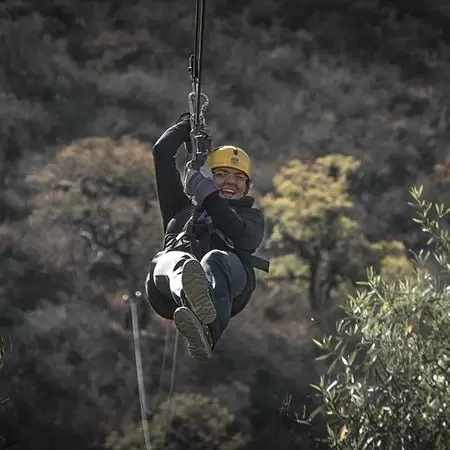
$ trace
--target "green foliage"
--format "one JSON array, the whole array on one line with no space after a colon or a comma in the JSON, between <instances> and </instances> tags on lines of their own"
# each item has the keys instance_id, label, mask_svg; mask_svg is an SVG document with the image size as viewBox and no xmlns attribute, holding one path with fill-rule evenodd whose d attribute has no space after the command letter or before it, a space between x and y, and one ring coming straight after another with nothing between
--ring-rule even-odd
<instances>
[{"instance_id":1,"label":"green foliage","mask_svg":"<svg viewBox=\"0 0 450 450\"><path fill-rule=\"evenodd\" d=\"M404 279L389 281L371 271L363 289L354 296L350 296L345 307L348 316L339 323L337 337L328 336L317 343L331 363L328 372L315 387L323 405L313 414L324 412L328 420L328 440L332 448L344 449L380 448L390 450L447 449L450 441L448 402L450 398L450 382L448 374L450 363L450 292L448 284L450 277L450 235L442 225L442 220L450 211L441 205L421 200L422 188L411 191L417 213L416 221L427 236L429 249L416 257L414 273Z\"/></svg>"},{"instance_id":2,"label":"green foliage","mask_svg":"<svg viewBox=\"0 0 450 450\"><path fill-rule=\"evenodd\" d=\"M429 33L397 33L395 43L387 30L356 19L341 9L342 2L353 7L356 2L327 0L269 1L251 0L252 10L244 17L207 22L205 46L205 89L213 102L208 119L215 141L235 141L247 146L256 160L255 185L259 190L270 180L274 162L294 157L344 151L367 159L361 194L371 208L370 225L379 238L386 231L409 234L389 217L401 218L402 199L391 188L393 179L404 189L434 159L438 150L448 151L447 107L449 96L437 70L450 59L437 60L426 54L436 82L431 86L427 80L407 80L416 74L418 42L437 52L439 46L428 40ZM192 49L193 3L168 1L137 2L8 0L1 3L0 82L4 92L0 114L2 148L8 161L26 155L19 167L41 172L39 165L49 163L55 147L83 136L107 136L113 138L127 134L153 143L163 128L187 107L186 95L190 88L185 59ZM121 213L121 207L133 212L145 207L137 197L125 197L106 183L84 180L85 193L80 193L80 179L103 165L96 158L96 165L78 170L79 178L54 175L52 183L36 185L41 192L34 199L34 215L24 224L5 222L8 234L14 234L14 246L22 250L4 258L0 270L0 298L16 309L23 308L23 298L33 307L43 302L49 322L62 324L42 341L22 337L40 327L28 321L17 330L20 360L15 363L21 375L10 380L22 403L36 411L45 401L48 406L21 430L25 447L45 447L57 434L66 449L90 448L102 438L102 431L107 425L114 427L136 403L134 362L129 348L118 352L115 324L103 308L104 284L96 297L76 292L89 281L83 272L87 266L78 232L93 227L103 244L114 242L105 238L114 231L129 229L131 216ZM132 241L132 248L122 239L120 247L131 255L141 284L143 271L160 239L159 217L150 208ZM246 17L273 19L273 8L287 7L283 13L301 31L294 33L275 27L268 32L248 25ZM49 257L70 277L63 280L64 295L60 301L71 308L44 305L58 290L47 276ZM28 186L22 184L22 176L9 165L0 166L0 184L8 188L8 204L20 205L9 193L15 187L21 196ZM232 364L237 376L246 378L264 358L254 356L256 363ZM266 329L262 335L251 327L248 331L259 336L251 341L248 353L260 355L261 339L270 339ZM224 366L223 361L201 376L213 383ZM347 55L349 42L354 44L365 63ZM392 170L393 162L410 178L400 180ZM191 389L192 376L182 378L180 390ZM378 62L386 48L391 49L388 65ZM12 311L9 307L0 313L1 328ZM39 158L28 158L28 153L42 151L42 144L48 148ZM153 364L149 364L149 378L159 377ZM240 11L250 2L231 0ZM42 319L42 309L26 316ZM79 166L73 158L67 174ZM72 272L73 255L80 266ZM104 244L94 254L106 254ZM0 203L0 217L8 210ZM273 426L271 436L279 434L279 428ZM121 141L104 140L114 147ZM80 215L84 205L89 217ZM110 349L105 360L102 349ZM124 215L124 224L115 222ZM96 191L104 197L93 198Z\"/></svg>"},{"instance_id":3,"label":"green foliage","mask_svg":"<svg viewBox=\"0 0 450 450\"><path fill-rule=\"evenodd\" d=\"M136 140L126 137L116 141L108 138L88 138L79 140L57 152L54 160L28 177L27 181L35 190L36 194L33 200L33 213L27 221L35 228L41 226L44 240L51 237L46 235L50 231L54 254L65 254L63 248L71 243L67 242L67 229L79 235L72 238L78 241L83 237L85 241L85 246L90 254L88 269L112 268L114 266L138 278L148 261L151 252L156 250L161 230L153 177L153 161L150 147Z\"/></svg>"},{"instance_id":4,"label":"green foliage","mask_svg":"<svg viewBox=\"0 0 450 450\"><path fill-rule=\"evenodd\" d=\"M292 161L285 165L274 178L275 193L268 194L261 199L261 204L269 220L273 221L273 228L268 240L269 246L276 255L272 260L271 274L265 278L270 287L277 289L281 281L296 281L307 284L310 304L313 311L320 311L333 297L337 297L366 276L363 268L369 265L382 266L385 271L395 267L396 273L403 273L409 269L402 243L382 241L371 243L364 236L359 222L353 218L355 214L353 203L348 193L349 177L359 168L359 162L352 157L336 154L318 158L310 165L297 160Z\"/></svg>"},{"instance_id":5,"label":"green foliage","mask_svg":"<svg viewBox=\"0 0 450 450\"><path fill-rule=\"evenodd\" d=\"M216 399L198 394L180 394L172 398L171 407L171 419L167 424L168 400L162 405L160 411L155 414L150 423L150 430L152 446L155 450L182 450L186 449L193 450L209 450L213 449L230 450L236 450L243 449L247 441L246 437L237 430L234 416L226 408L221 406ZM142 448L143 434L141 426L133 426L121 437L116 433L112 433L106 444L107 448L113 450L137 450Z\"/></svg>"},{"instance_id":6,"label":"green foliage","mask_svg":"<svg viewBox=\"0 0 450 450\"><path fill-rule=\"evenodd\" d=\"M39 213L70 221L79 222L91 216L99 209L106 211L114 207L118 222L128 222L143 212L148 202L155 198L152 157L150 148L136 140L128 138L123 138L117 141L107 138L86 138L77 141L57 152L54 162L49 163L42 170L29 175L28 180L39 193L35 200L35 207Z\"/></svg>"},{"instance_id":7,"label":"green foliage","mask_svg":"<svg viewBox=\"0 0 450 450\"><path fill-rule=\"evenodd\" d=\"M23 314L37 307L40 301L56 302L72 288L71 278L63 268L46 260L45 255L36 250L36 242L41 236L32 235L37 230L24 227L22 223L15 222L13 230L9 230L6 226L0 226L0 330L4 327L19 323L23 320ZM38 243L45 246L46 243Z\"/></svg>"}]
</instances>

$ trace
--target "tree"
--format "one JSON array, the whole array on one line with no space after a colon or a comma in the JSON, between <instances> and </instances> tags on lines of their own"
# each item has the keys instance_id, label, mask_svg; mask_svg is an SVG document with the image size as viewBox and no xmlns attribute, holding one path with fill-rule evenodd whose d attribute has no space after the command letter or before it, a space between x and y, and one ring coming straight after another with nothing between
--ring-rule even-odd
<instances>
[{"instance_id":1,"label":"tree","mask_svg":"<svg viewBox=\"0 0 450 450\"><path fill-rule=\"evenodd\" d=\"M373 265L389 271L393 266L398 273L411 270L402 243L384 241L370 242L366 239L356 218L356 208L348 194L349 177L359 168L359 162L352 157L336 154L317 158L311 165L298 160L291 161L281 168L274 178L275 192L267 194L261 199L261 203L272 226L268 241L272 253L271 274L264 278L272 289L286 289L286 285L280 288L280 284L290 282L290 290L298 294L299 286L306 285L310 308L313 314L321 313L325 307L329 308L354 286L356 282L365 277L364 266Z\"/></svg>"},{"instance_id":2,"label":"tree","mask_svg":"<svg viewBox=\"0 0 450 450\"><path fill-rule=\"evenodd\" d=\"M40 253L57 262L77 279L78 295L103 295L115 303L118 296L129 296L142 289L144 274L150 260L160 246L161 228L154 183L152 154L150 147L144 143L128 137L117 140L106 138L87 138L78 140L68 146L57 151L54 160L29 176L27 181L34 187L33 212L27 221L34 236L39 235L41 244ZM85 288L91 290L91 294L79 292Z\"/></svg>"},{"instance_id":3,"label":"tree","mask_svg":"<svg viewBox=\"0 0 450 450\"><path fill-rule=\"evenodd\" d=\"M328 371L316 388L322 404L316 413L324 412L328 420L328 441L333 449L381 448L386 449L448 449L450 440L448 402L450 395L449 363L450 347L450 289L448 284L450 273L450 234L442 226L442 221L450 211L442 205L421 200L422 189L415 188L411 191L417 214L415 220L428 238L428 248L415 257L413 274L388 282L380 274L370 269L368 280L357 294L349 297L345 305L347 317L340 322L336 337L328 336L317 343L331 362ZM338 364L342 369L336 370Z\"/></svg>"},{"instance_id":4,"label":"tree","mask_svg":"<svg viewBox=\"0 0 450 450\"><path fill-rule=\"evenodd\" d=\"M237 428L234 416L226 408L221 406L217 399L197 394L181 394L173 397L170 406L172 413L168 416L169 401L165 402L161 407L160 411L155 414L150 423L150 431L153 449L179 450L236 450L243 449L248 439ZM113 450L137 450L142 448L143 436L141 425L130 427L121 438L117 433L112 433L106 443L107 448Z\"/></svg>"}]
</instances>

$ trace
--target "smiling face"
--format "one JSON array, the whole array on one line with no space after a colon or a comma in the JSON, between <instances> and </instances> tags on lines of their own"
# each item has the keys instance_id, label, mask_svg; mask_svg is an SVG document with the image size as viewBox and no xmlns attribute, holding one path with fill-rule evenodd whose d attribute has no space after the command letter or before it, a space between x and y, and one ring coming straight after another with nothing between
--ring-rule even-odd
<instances>
[{"instance_id":1,"label":"smiling face","mask_svg":"<svg viewBox=\"0 0 450 450\"><path fill-rule=\"evenodd\" d=\"M220 190L219 194L222 198L235 200L243 197L247 190L249 180L243 172L232 168L224 167L220 167L213 170L213 178Z\"/></svg>"}]
</instances>

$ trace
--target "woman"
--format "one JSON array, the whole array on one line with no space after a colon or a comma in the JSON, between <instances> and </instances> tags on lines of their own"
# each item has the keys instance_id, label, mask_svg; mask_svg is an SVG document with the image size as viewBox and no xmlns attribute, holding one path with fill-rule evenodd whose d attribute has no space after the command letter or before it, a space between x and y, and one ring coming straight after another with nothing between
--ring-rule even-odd
<instances>
[{"instance_id":1,"label":"woman","mask_svg":"<svg viewBox=\"0 0 450 450\"><path fill-rule=\"evenodd\" d=\"M248 195L251 182L251 162L246 152L239 148L231 146L222 146L210 151L202 169L196 171L188 163L182 180L175 162L175 154L182 143L190 141L190 126L189 113L182 115L174 125L167 129L154 145L153 151L156 185L165 237L162 250L153 258L146 282L147 299L158 314L168 319L173 319L178 330L186 339L191 356L200 360L209 358L216 344L229 323L230 318L241 312L248 302L255 288L255 267L268 271L268 262L253 255L264 238L264 218L262 212L253 206L254 198ZM201 212L193 217L194 209Z\"/></svg>"}]
</instances>

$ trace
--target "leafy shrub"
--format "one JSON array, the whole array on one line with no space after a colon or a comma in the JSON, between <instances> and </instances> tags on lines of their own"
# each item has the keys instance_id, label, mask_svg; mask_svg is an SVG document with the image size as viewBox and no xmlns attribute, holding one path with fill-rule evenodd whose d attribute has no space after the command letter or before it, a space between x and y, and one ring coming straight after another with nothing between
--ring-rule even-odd
<instances>
[{"instance_id":1,"label":"leafy shrub","mask_svg":"<svg viewBox=\"0 0 450 450\"><path fill-rule=\"evenodd\" d=\"M448 374L450 359L450 290L448 283L450 272L450 237L448 231L442 228L441 221L450 209L421 199L422 189L415 188L411 191L418 214L415 220L429 239L429 249L416 257L414 274L389 282L372 270L364 289L350 297L345 307L349 316L339 323L337 337L330 336L317 343L331 362L328 372L315 387L323 404L314 414L323 411L328 419L328 441L333 449L356 449L379 448L390 450L439 449L449 448L450 439L448 402L450 397L450 382ZM432 218L434 212L438 219Z\"/></svg>"},{"instance_id":2,"label":"leafy shrub","mask_svg":"<svg viewBox=\"0 0 450 450\"><path fill-rule=\"evenodd\" d=\"M155 414L150 423L151 440L153 448L171 450L234 450L243 449L248 440L238 431L234 416L226 408L221 406L216 399L197 394L180 394L172 398L170 420L167 424L169 402L167 401L162 405L160 411ZM142 448L142 443L144 438L141 426L133 426L120 438L117 433L112 433L107 442L107 448L113 450L137 450Z\"/></svg>"}]
</instances>

